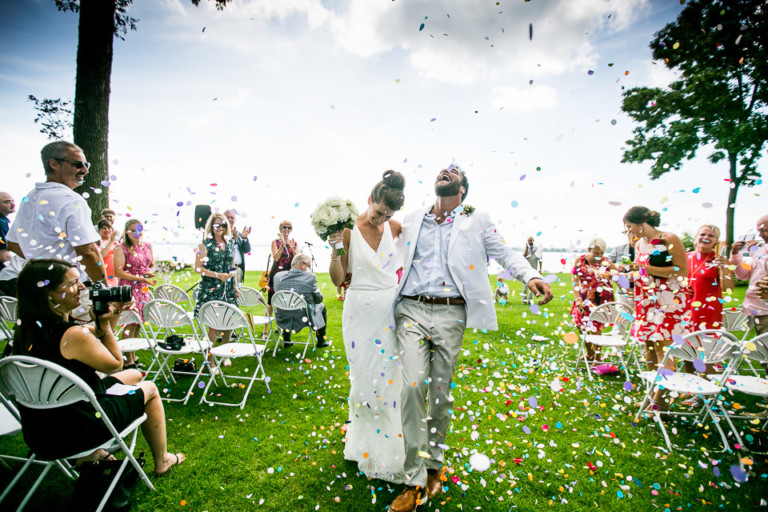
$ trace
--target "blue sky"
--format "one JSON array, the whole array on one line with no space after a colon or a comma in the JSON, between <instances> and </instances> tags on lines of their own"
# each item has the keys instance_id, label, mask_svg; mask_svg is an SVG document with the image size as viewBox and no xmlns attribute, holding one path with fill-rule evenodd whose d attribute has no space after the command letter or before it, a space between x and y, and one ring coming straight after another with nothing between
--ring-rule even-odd
<instances>
[{"instance_id":1,"label":"blue sky","mask_svg":"<svg viewBox=\"0 0 768 512\"><path fill-rule=\"evenodd\" d=\"M198 9L186 0L136 0L128 14L139 19L138 30L115 42L110 121L111 198L117 211L146 220L149 239L158 242L197 240L191 221L193 204L213 202L214 208L236 207L242 215L238 223L254 225L253 242L269 243L281 218L293 220L297 240L319 243L309 224L309 214L317 203L332 194L351 198L362 208L374 183L386 168L406 174L406 211L431 202L435 173L452 162L461 165L471 176L468 203L489 211L508 241L515 246L537 232L544 247L582 247L595 235L620 244L621 217L628 207L639 204L660 210L666 228L679 234L710 222L725 227L726 167L708 164L705 151L680 171L650 183L647 165L620 164L624 142L631 137L633 124L620 110L622 88L643 85L664 86L674 75L650 61L650 37L682 9L679 0L568 0L495 2L370 0L322 2L317 0L236 1L221 13L204 1ZM43 176L38 154L46 140L33 123L34 112L26 96L73 98L78 16L57 11L52 0L33 0L8 4L0 21L0 134L6 143L3 188L19 199ZM764 208L765 184L739 192L737 233L751 229ZM261 247L253 252L251 268L262 266L267 253Z\"/></svg>"}]
</instances>

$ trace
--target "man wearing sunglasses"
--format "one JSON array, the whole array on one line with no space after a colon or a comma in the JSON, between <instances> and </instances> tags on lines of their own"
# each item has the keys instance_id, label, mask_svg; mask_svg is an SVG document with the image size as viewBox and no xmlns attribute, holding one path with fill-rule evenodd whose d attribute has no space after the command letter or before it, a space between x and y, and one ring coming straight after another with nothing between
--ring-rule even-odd
<instances>
[{"instance_id":1,"label":"man wearing sunglasses","mask_svg":"<svg viewBox=\"0 0 768 512\"><path fill-rule=\"evenodd\" d=\"M0 192L0 270L11 259L12 255L11 251L8 248L6 241L6 236L10 226L10 222L7 216L16 211L15 210L15 203L11 195L5 192Z\"/></svg>"},{"instance_id":2,"label":"man wearing sunglasses","mask_svg":"<svg viewBox=\"0 0 768 512\"><path fill-rule=\"evenodd\" d=\"M73 190L83 183L90 167L81 148L67 141L55 141L43 147L41 156L46 178L45 182L37 183L22 202L7 237L9 249L21 257L27 259L56 257L78 264L86 270L81 273L81 279L106 282L106 272L99 245L100 236L91 222L91 211L85 199Z\"/></svg>"}]
</instances>

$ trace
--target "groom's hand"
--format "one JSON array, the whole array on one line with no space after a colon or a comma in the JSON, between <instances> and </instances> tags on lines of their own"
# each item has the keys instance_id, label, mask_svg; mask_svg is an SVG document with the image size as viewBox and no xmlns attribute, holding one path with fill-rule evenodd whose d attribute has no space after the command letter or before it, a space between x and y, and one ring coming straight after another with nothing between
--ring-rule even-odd
<instances>
[{"instance_id":1,"label":"groom's hand","mask_svg":"<svg viewBox=\"0 0 768 512\"><path fill-rule=\"evenodd\" d=\"M543 299L538 302L539 305L544 305L552 300L553 296L550 286L542 280L537 278L535 278L528 281L527 285L529 289L533 292L535 296L540 297L543 295Z\"/></svg>"}]
</instances>

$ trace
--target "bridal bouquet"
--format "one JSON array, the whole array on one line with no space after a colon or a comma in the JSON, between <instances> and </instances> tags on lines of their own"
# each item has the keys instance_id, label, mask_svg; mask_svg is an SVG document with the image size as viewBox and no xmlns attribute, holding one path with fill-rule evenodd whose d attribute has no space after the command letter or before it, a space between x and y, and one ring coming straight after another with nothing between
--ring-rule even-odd
<instances>
[{"instance_id":1,"label":"bridal bouquet","mask_svg":"<svg viewBox=\"0 0 768 512\"><path fill-rule=\"evenodd\" d=\"M351 201L343 199L339 197L332 197L319 204L310 216L311 223L317 234L323 241L327 240L329 235L336 232L341 231L345 228L352 228L359 214L357 209ZM334 245L336 255L345 254L343 243Z\"/></svg>"}]
</instances>

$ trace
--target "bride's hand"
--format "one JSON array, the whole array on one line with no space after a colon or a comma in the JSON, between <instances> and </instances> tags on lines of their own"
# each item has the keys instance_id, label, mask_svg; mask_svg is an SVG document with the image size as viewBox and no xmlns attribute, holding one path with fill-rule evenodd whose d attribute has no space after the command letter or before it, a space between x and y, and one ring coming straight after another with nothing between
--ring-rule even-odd
<instances>
[{"instance_id":1,"label":"bride's hand","mask_svg":"<svg viewBox=\"0 0 768 512\"><path fill-rule=\"evenodd\" d=\"M328 241L332 248L335 244L342 243L343 243L343 231L339 231L333 233L328 236Z\"/></svg>"}]
</instances>

